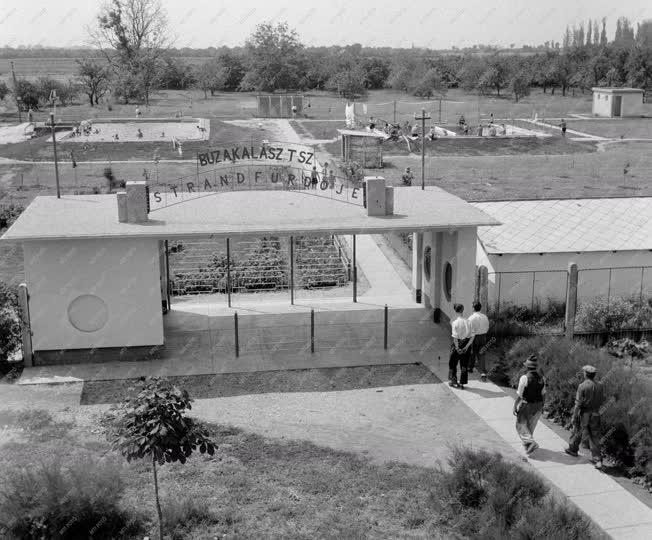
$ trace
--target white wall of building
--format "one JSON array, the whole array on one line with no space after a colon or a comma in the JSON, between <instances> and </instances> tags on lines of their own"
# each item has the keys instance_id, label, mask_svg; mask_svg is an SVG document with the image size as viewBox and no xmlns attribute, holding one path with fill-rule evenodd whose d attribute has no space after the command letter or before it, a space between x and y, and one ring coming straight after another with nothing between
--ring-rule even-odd
<instances>
[{"instance_id":1,"label":"white wall of building","mask_svg":"<svg viewBox=\"0 0 652 540\"><path fill-rule=\"evenodd\" d=\"M621 117L625 117L640 116L645 114L646 108L643 102L643 93L634 93L630 92L622 93L617 93L593 91L593 106L592 110L594 116L605 117L612 117L612 106L613 100L616 95L622 96Z\"/></svg>"},{"instance_id":2,"label":"white wall of building","mask_svg":"<svg viewBox=\"0 0 652 540\"><path fill-rule=\"evenodd\" d=\"M429 278L423 271L423 286L424 304L428 307L439 307L448 318L453 318L453 304L460 303L464 305L466 312L470 310L475 294L476 253L477 239L477 227L467 227L450 231L431 231L424 233L423 249L431 248L431 270ZM445 273L446 263L450 263L452 268L452 283L450 299L447 298L445 288Z\"/></svg>"},{"instance_id":3,"label":"white wall of building","mask_svg":"<svg viewBox=\"0 0 652 540\"><path fill-rule=\"evenodd\" d=\"M545 306L548 299L563 302L565 298L568 265L572 262L577 263L579 271L578 284L578 303L599 296L638 296L642 293L643 297L652 296L652 268L640 268L652 266L652 251L592 252L574 253L518 254L486 254L483 248L478 249L477 263L487 266L489 273L489 297L491 305L495 305L499 289L502 306L507 302L516 305L530 307L533 302L532 293L534 289L534 304L539 303ZM502 272L500 279L496 272ZM608 268L612 268L610 277Z\"/></svg>"},{"instance_id":4,"label":"white wall of building","mask_svg":"<svg viewBox=\"0 0 652 540\"><path fill-rule=\"evenodd\" d=\"M24 254L26 281L28 285L30 313L34 350L48 350L159 345L163 344L163 330L159 260L159 243L157 239L118 239L114 240L81 240L24 242ZM79 325L102 326L96 330L82 331L74 326L71 319Z\"/></svg>"}]
</instances>

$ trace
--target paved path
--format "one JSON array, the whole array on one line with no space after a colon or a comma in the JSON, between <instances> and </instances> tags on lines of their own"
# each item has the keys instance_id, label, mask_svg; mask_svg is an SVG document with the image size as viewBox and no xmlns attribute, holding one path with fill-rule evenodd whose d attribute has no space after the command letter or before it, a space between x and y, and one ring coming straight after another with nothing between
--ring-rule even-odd
<instances>
[{"instance_id":1,"label":"paved path","mask_svg":"<svg viewBox=\"0 0 652 540\"><path fill-rule=\"evenodd\" d=\"M356 257L357 263L369 283L369 289L365 292L363 296L373 297L387 295L392 295L410 297L410 289L406 286L401 277L392 264L390 264L386 257L374 239L372 235L356 235Z\"/></svg>"},{"instance_id":2,"label":"paved path","mask_svg":"<svg viewBox=\"0 0 652 540\"><path fill-rule=\"evenodd\" d=\"M607 475L596 470L586 457L573 458L562 452L568 443L540 421L537 427L535 436L541 448L528 460L531 465L612 537L617 540L638 540L652 537L652 510ZM465 390L448 389L453 393L483 420L515 450L523 454L522 446L515 430L515 419L512 413L514 399L494 384L471 380ZM426 360L426 364L440 379L446 380L446 364Z\"/></svg>"}]
</instances>

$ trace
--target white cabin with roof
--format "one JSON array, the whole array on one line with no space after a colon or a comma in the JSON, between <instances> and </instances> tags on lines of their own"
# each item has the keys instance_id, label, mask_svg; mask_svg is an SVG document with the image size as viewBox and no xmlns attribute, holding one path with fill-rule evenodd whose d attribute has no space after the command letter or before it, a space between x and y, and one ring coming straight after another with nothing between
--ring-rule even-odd
<instances>
[{"instance_id":1,"label":"white cabin with roof","mask_svg":"<svg viewBox=\"0 0 652 540\"><path fill-rule=\"evenodd\" d=\"M629 88L596 87L592 89L593 93L592 115L599 117L613 118L626 117L639 117L644 115L647 110L644 103L644 93L643 89Z\"/></svg>"},{"instance_id":2,"label":"white cabin with roof","mask_svg":"<svg viewBox=\"0 0 652 540\"><path fill-rule=\"evenodd\" d=\"M529 306L538 302L545 305L547 300L563 301L565 297L568 264L574 261L579 267L578 301L598 296L644 297L652 295L652 197L631 198L572 199L564 200L522 200L472 203L478 208L501 222L500 226L478 228L477 264L486 266L489 273L489 297L517 305Z\"/></svg>"}]
</instances>

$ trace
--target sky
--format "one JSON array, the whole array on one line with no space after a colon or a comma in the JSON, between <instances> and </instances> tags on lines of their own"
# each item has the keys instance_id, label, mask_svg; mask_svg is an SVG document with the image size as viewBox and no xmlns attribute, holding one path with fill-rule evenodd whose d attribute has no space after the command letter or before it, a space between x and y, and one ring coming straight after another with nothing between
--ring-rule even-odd
<instances>
[{"instance_id":1,"label":"sky","mask_svg":"<svg viewBox=\"0 0 652 540\"><path fill-rule=\"evenodd\" d=\"M561 41L566 27L591 19L607 18L607 34L612 38L617 17L624 16L635 22L652 18L652 1L645 0L462 0L437 2L432 0L229 0L162 0L168 14L169 26L177 47L237 46L242 44L258 23L270 21L286 21L297 30L304 44L311 46L360 43L365 46L426 47L437 49L471 46L478 43L505 46L538 45L550 40ZM0 0L0 46L36 45L63 47L89 45L86 28L93 23L101 5L99 0Z\"/></svg>"}]
</instances>

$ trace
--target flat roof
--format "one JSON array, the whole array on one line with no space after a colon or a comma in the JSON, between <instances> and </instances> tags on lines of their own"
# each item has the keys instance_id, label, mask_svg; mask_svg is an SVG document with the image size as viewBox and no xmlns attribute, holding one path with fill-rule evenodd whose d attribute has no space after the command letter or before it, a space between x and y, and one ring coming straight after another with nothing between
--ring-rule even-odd
<instances>
[{"instance_id":1,"label":"flat roof","mask_svg":"<svg viewBox=\"0 0 652 540\"><path fill-rule=\"evenodd\" d=\"M364 207L312 194L308 191L234 191L210 193L150 212L148 222L139 224L119 223L116 194L63 196L59 199L53 196L37 196L1 238L6 241L154 237L165 238L211 235L229 237L275 234L283 235L336 233L341 234L370 234L394 231L412 232L422 230L499 225L499 221L473 205L437 187L429 186L423 192L420 187L398 187L394 189L394 216L370 217Z\"/></svg>"},{"instance_id":2,"label":"flat roof","mask_svg":"<svg viewBox=\"0 0 652 540\"><path fill-rule=\"evenodd\" d=\"M597 92L595 91L610 93L644 93L644 89L639 89L628 87L627 88L623 87L593 87L591 91Z\"/></svg>"},{"instance_id":3,"label":"flat roof","mask_svg":"<svg viewBox=\"0 0 652 540\"><path fill-rule=\"evenodd\" d=\"M624 198L571 199L484 202L472 203L475 207L484 211L503 223L496 227L479 227L478 236L486 252L493 254L503 253L507 254L571 252L652 250L652 196Z\"/></svg>"}]
</instances>

